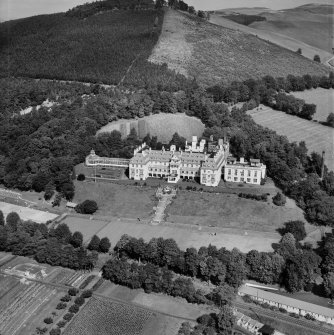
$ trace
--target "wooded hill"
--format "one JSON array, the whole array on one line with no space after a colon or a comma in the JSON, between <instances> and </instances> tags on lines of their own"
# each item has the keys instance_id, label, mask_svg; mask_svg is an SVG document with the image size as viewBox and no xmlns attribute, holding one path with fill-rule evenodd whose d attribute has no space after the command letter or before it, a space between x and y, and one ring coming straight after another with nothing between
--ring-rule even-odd
<instances>
[{"instance_id":1,"label":"wooded hill","mask_svg":"<svg viewBox=\"0 0 334 335\"><path fill-rule=\"evenodd\" d=\"M97 15L90 15L84 19L69 14L72 12L37 16L18 20L10 21L0 24L0 77L16 76L83 81L88 82L114 84L122 83L142 87L150 85L163 85L167 83L175 85L178 81L182 81L183 77L175 75L164 66L152 64L146 61L158 39L163 21L163 11L154 10L125 10L105 11ZM72 13L80 13L81 9L76 9ZM105 2L97 2L96 6L100 4Z\"/></svg>"}]
</instances>

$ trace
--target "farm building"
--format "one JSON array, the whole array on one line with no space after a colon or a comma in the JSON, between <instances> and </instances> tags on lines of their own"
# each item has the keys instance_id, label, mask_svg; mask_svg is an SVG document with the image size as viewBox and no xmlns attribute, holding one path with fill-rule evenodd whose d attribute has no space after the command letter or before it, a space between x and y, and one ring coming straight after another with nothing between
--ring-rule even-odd
<instances>
[{"instance_id":1,"label":"farm building","mask_svg":"<svg viewBox=\"0 0 334 335\"><path fill-rule=\"evenodd\" d=\"M266 166L257 159L250 159L249 162L244 160L244 158L240 158L240 161L238 161L233 157L229 157L227 163L224 167L224 175L225 181L234 182L244 182L250 184L256 184L260 185L262 179L264 179L266 175Z\"/></svg>"},{"instance_id":2,"label":"farm building","mask_svg":"<svg viewBox=\"0 0 334 335\"><path fill-rule=\"evenodd\" d=\"M257 288L244 285L239 289L238 294L242 296L247 295L253 299L258 301L267 303L272 306L276 306L278 308L282 308L286 310L290 313L295 313L299 315L304 316L308 314L312 316L319 321L328 323L334 325L334 309L329 308L296 299L285 296L280 295L270 291L266 291Z\"/></svg>"}]
</instances>

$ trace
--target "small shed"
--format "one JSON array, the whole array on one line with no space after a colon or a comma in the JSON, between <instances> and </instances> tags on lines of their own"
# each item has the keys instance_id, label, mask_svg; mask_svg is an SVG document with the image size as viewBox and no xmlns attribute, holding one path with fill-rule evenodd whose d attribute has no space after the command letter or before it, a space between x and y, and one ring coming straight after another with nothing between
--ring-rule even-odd
<instances>
[{"instance_id":1,"label":"small shed","mask_svg":"<svg viewBox=\"0 0 334 335\"><path fill-rule=\"evenodd\" d=\"M66 205L66 207L72 209L76 209L74 208L78 205L75 203L71 202L67 202Z\"/></svg>"}]
</instances>

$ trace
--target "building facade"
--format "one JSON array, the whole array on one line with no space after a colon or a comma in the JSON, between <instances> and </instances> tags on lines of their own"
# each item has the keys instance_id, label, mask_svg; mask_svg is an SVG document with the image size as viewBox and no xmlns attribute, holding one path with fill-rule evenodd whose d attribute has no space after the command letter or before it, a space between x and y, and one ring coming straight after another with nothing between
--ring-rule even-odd
<instances>
[{"instance_id":1,"label":"building facade","mask_svg":"<svg viewBox=\"0 0 334 335\"><path fill-rule=\"evenodd\" d=\"M256 184L261 185L261 180L265 178L266 174L266 166L259 161L261 160L255 159L250 159L250 162L246 161L242 157L239 162L234 157L229 157L227 164L224 167L224 180L230 182L234 182L252 184Z\"/></svg>"},{"instance_id":2,"label":"building facade","mask_svg":"<svg viewBox=\"0 0 334 335\"><path fill-rule=\"evenodd\" d=\"M167 178L169 183L176 183L181 179L192 179L199 178L201 184L208 186L217 186L221 180L222 167L226 164L229 153L229 143L220 139L217 143L218 151L210 153L205 151L206 147L206 141L202 140L197 146L197 137L193 135L193 140L190 146L186 143L185 151L179 150L177 151L174 145L170 146L170 150L153 150L149 148L136 153L129 163L129 178L136 180L144 180L150 177L160 178L159 177Z\"/></svg>"},{"instance_id":3,"label":"building facade","mask_svg":"<svg viewBox=\"0 0 334 335\"><path fill-rule=\"evenodd\" d=\"M87 167L97 168L95 167L107 168L120 167L129 168L129 178L136 180L145 180L150 177L157 178L167 178L168 182L172 183L176 183L181 179L198 179L202 185L209 186L218 186L221 180L223 170L225 181L233 182L244 182L250 184L260 184L266 173L266 166L256 159L252 159L247 163L242 157L239 162L234 158L229 156L229 145L228 141L221 139L215 142L212 138L207 142L203 139L198 143L197 137L193 136L192 141L189 145L186 141L185 150L176 150L175 145L171 145L168 151L163 146L162 150L153 150L144 143L133 151L133 158L128 159L101 157L95 154L94 149L86 158L85 163Z\"/></svg>"}]
</instances>

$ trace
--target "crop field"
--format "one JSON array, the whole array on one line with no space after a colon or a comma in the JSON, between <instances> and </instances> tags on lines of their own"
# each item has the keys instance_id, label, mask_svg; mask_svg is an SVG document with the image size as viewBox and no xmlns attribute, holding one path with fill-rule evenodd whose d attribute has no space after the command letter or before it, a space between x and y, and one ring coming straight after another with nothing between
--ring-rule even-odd
<instances>
[{"instance_id":1,"label":"crop field","mask_svg":"<svg viewBox=\"0 0 334 335\"><path fill-rule=\"evenodd\" d=\"M140 138L144 138L148 133L152 136L157 136L159 141L163 143L168 143L171 139L174 133L176 132L190 141L193 136L201 137L205 127L201 120L197 118L188 116L184 113L172 114L161 113L134 120L121 120L112 122L101 128L97 133L110 132L114 130L117 130L121 132L123 138L127 136L132 128L136 129L137 133Z\"/></svg>"},{"instance_id":2,"label":"crop field","mask_svg":"<svg viewBox=\"0 0 334 335\"><path fill-rule=\"evenodd\" d=\"M309 73L318 75L328 73L329 69L291 51L258 38L256 36L232 29L221 27L176 11L168 10L165 17L160 38L151 55L149 60L157 64L167 63L168 67L186 75L191 78L196 78L197 82L207 86L221 82L229 83L234 80L242 80L250 78L258 78L269 74L275 77L284 76L289 74L300 75Z\"/></svg>"},{"instance_id":3,"label":"crop field","mask_svg":"<svg viewBox=\"0 0 334 335\"><path fill-rule=\"evenodd\" d=\"M92 297L87 304L79 314L66 329L64 333L66 335L93 335L97 334L102 335L107 335L111 334L116 335L152 335L146 332L146 328L149 324L154 316L151 312L129 305L109 301L102 298Z\"/></svg>"},{"instance_id":4,"label":"crop field","mask_svg":"<svg viewBox=\"0 0 334 335\"><path fill-rule=\"evenodd\" d=\"M97 212L98 215L131 218L146 218L150 216L156 201L155 196L155 189L142 188L131 185L105 184L106 183L84 183L76 182L75 185L76 192L75 193L74 202L79 203L87 199L95 200L97 203L99 208Z\"/></svg>"},{"instance_id":5,"label":"crop field","mask_svg":"<svg viewBox=\"0 0 334 335\"><path fill-rule=\"evenodd\" d=\"M296 51L300 48L302 51L302 55L312 60L317 53L323 62L330 59L333 55L328 51L324 50L308 44L289 36L283 35L282 31L274 31L252 28L252 26L248 26L240 24L224 18L220 15L214 14L216 15L211 15L210 20L211 23L227 28L238 30L250 34L257 36L262 39L271 42L280 46L288 49L292 51Z\"/></svg>"},{"instance_id":6,"label":"crop field","mask_svg":"<svg viewBox=\"0 0 334 335\"><path fill-rule=\"evenodd\" d=\"M248 112L253 118L256 123L275 131L280 135L287 136L290 142L296 142L305 141L309 153L314 152L321 154L324 149L326 153L325 163L330 170L334 171L334 129L317 123L299 118L295 116L289 115L282 112L273 110L270 108L262 106L262 110L258 111L255 109Z\"/></svg>"},{"instance_id":7,"label":"crop field","mask_svg":"<svg viewBox=\"0 0 334 335\"><path fill-rule=\"evenodd\" d=\"M296 97L304 100L308 103L312 103L316 105L317 109L316 113L312 119L325 122L329 113L334 113L334 89L328 89L318 88L301 92L295 92L291 93Z\"/></svg>"},{"instance_id":8,"label":"crop field","mask_svg":"<svg viewBox=\"0 0 334 335\"><path fill-rule=\"evenodd\" d=\"M22 281L18 284L16 283L16 279L11 278L15 283L0 300L0 334L11 335L18 333L25 324L42 305L47 304L50 299L56 294L56 290L39 283L27 281L27 280Z\"/></svg>"},{"instance_id":9,"label":"crop field","mask_svg":"<svg viewBox=\"0 0 334 335\"><path fill-rule=\"evenodd\" d=\"M0 209L4 214L4 216L6 216L11 212L15 212L19 215L22 220L31 220L38 223L45 223L49 220L53 220L54 219L59 215L27 207L20 206L0 201Z\"/></svg>"}]
</instances>

